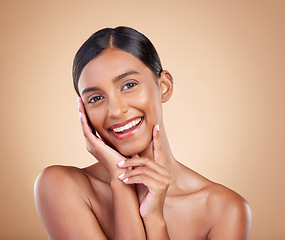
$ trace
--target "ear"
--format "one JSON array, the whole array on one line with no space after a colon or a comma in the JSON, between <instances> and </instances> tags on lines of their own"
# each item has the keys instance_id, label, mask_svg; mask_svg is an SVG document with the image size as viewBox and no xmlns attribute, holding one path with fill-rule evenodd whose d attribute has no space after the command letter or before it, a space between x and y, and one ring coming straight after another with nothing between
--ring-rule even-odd
<instances>
[{"instance_id":1,"label":"ear","mask_svg":"<svg viewBox=\"0 0 285 240\"><path fill-rule=\"evenodd\" d=\"M166 102L171 98L173 91L173 79L170 73L166 70L162 71L162 72L158 82L161 94L161 97L162 103Z\"/></svg>"}]
</instances>

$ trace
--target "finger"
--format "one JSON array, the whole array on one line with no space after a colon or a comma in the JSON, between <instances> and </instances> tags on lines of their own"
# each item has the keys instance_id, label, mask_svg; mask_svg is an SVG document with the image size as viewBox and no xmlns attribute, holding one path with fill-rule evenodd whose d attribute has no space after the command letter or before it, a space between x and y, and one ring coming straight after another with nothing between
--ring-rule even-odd
<instances>
[{"instance_id":1,"label":"finger","mask_svg":"<svg viewBox=\"0 0 285 240\"><path fill-rule=\"evenodd\" d=\"M131 158L139 158L139 155L137 154L133 155L132 154ZM128 169L129 171L134 169L134 167L133 166L129 166Z\"/></svg>"},{"instance_id":2,"label":"finger","mask_svg":"<svg viewBox=\"0 0 285 240\"><path fill-rule=\"evenodd\" d=\"M132 167L136 169L136 168L141 167L146 167L153 170L154 171L161 175L168 177L170 174L168 170L167 169L156 162L143 157L138 157L140 158L135 158L127 159L118 163L118 167L121 168L127 168Z\"/></svg>"},{"instance_id":3,"label":"finger","mask_svg":"<svg viewBox=\"0 0 285 240\"><path fill-rule=\"evenodd\" d=\"M126 184L142 184L146 186L153 195L157 194L161 194L165 192L166 191L169 185L163 182L160 182L155 179L151 178L153 177L148 176L136 175L138 176L128 177L130 178L126 178L122 181Z\"/></svg>"},{"instance_id":4,"label":"finger","mask_svg":"<svg viewBox=\"0 0 285 240\"><path fill-rule=\"evenodd\" d=\"M93 131L90 125L89 125L85 109L83 102L81 98L82 97L77 97L79 112L81 124L84 136L91 142L94 142L95 144L102 141L103 142L102 138L100 138L99 137L100 141L98 141L98 137L94 135Z\"/></svg>"},{"instance_id":5,"label":"finger","mask_svg":"<svg viewBox=\"0 0 285 240\"><path fill-rule=\"evenodd\" d=\"M116 162L119 162L125 160L125 157L110 147L106 144L100 139L93 134L92 130L87 121L86 115L83 113L81 113L81 122L83 133L85 137L87 149L93 156L105 166L109 169L117 169Z\"/></svg>"},{"instance_id":6,"label":"finger","mask_svg":"<svg viewBox=\"0 0 285 240\"><path fill-rule=\"evenodd\" d=\"M150 177L158 182L160 182L164 184L169 185L170 183L170 176L161 175L151 169L144 167L139 167L141 168L137 168L131 171L128 171L122 174L118 177L120 180L124 181L124 179L130 178L138 176L141 176L142 178L146 177Z\"/></svg>"},{"instance_id":7,"label":"finger","mask_svg":"<svg viewBox=\"0 0 285 240\"><path fill-rule=\"evenodd\" d=\"M95 131L96 136L100 139L106 144L105 140L103 139L97 131Z\"/></svg>"},{"instance_id":8,"label":"finger","mask_svg":"<svg viewBox=\"0 0 285 240\"><path fill-rule=\"evenodd\" d=\"M98 138L93 132L91 127L89 124L86 113L83 103L82 99L78 96L78 105L80 118L83 134L85 138L86 142L86 146L89 153L90 153L100 162L106 167L107 171L112 170L110 171L114 171L118 169L116 165L116 162L122 161L126 158L113 149L104 142L102 138Z\"/></svg>"},{"instance_id":9,"label":"finger","mask_svg":"<svg viewBox=\"0 0 285 240\"><path fill-rule=\"evenodd\" d=\"M85 110L81 97L77 97L78 107L79 111L79 115L81 123L83 130L87 130L92 132L92 130L88 123L86 114ZM87 129L85 126L85 121L89 127ZM84 125L84 129L83 127Z\"/></svg>"},{"instance_id":10,"label":"finger","mask_svg":"<svg viewBox=\"0 0 285 240\"><path fill-rule=\"evenodd\" d=\"M163 166L166 166L163 155L160 142L159 135L159 124L158 124L154 126L153 133L153 144L152 142L153 148L153 152L154 160L158 163Z\"/></svg>"},{"instance_id":11,"label":"finger","mask_svg":"<svg viewBox=\"0 0 285 240\"><path fill-rule=\"evenodd\" d=\"M77 97L78 106L79 112L84 113L85 113L85 110L83 102L81 97Z\"/></svg>"},{"instance_id":12,"label":"finger","mask_svg":"<svg viewBox=\"0 0 285 240\"><path fill-rule=\"evenodd\" d=\"M77 98L78 104L79 112L82 129L84 135L86 139L86 143L88 151L91 152L92 150L96 151L99 147L103 147L105 144L101 138L100 139L94 135L91 127L88 122L87 116L85 110L82 99L79 97Z\"/></svg>"},{"instance_id":13,"label":"finger","mask_svg":"<svg viewBox=\"0 0 285 240\"><path fill-rule=\"evenodd\" d=\"M81 124L84 136L86 137L90 137L91 135L91 134L95 137L89 124L88 125L87 117L84 110L83 111L81 106L79 109L79 113L80 119Z\"/></svg>"}]
</instances>

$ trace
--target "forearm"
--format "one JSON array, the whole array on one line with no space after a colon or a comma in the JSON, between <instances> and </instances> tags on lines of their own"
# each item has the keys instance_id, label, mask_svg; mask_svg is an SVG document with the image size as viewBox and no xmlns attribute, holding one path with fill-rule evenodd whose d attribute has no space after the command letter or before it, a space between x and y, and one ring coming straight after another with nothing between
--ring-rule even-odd
<instances>
[{"instance_id":1,"label":"forearm","mask_svg":"<svg viewBox=\"0 0 285 240\"><path fill-rule=\"evenodd\" d=\"M122 181L118 180L112 180L111 185L113 195L114 217L114 238L117 240L122 240L120 239L126 240L130 239L131 240L135 239L138 240L145 240L146 238L144 227L139 211L139 204L137 196L133 185L125 185Z\"/></svg>"},{"instance_id":2,"label":"forearm","mask_svg":"<svg viewBox=\"0 0 285 240\"><path fill-rule=\"evenodd\" d=\"M147 220L144 221L144 224L147 237L148 240L170 240L170 238L167 230L167 226L165 220L162 218L164 217L160 217L155 219L155 218Z\"/></svg>"}]
</instances>

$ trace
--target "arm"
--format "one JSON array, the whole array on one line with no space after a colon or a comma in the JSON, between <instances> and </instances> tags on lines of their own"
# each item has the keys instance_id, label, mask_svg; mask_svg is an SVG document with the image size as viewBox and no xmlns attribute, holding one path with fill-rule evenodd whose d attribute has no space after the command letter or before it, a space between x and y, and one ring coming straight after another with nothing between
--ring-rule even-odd
<instances>
[{"instance_id":1,"label":"arm","mask_svg":"<svg viewBox=\"0 0 285 240\"><path fill-rule=\"evenodd\" d=\"M166 168L159 139L159 129L157 125L153 131L153 156L154 160L143 157L136 156L130 159L118 163L119 167L124 168L132 167L134 169L126 172L119 177L126 185L131 185L136 184L137 192L140 204L140 214L143 220L147 237L148 240L165 240L169 239L166 223L163 214L163 209L166 193L170 184L171 175Z\"/></svg>"},{"instance_id":2,"label":"arm","mask_svg":"<svg viewBox=\"0 0 285 240\"><path fill-rule=\"evenodd\" d=\"M85 113L84 106L81 99L79 99L79 104L80 118L84 135L85 137L88 151L104 166L106 170L109 174L111 179L111 187L113 195L114 213L114 236L116 240L121 240L146 239L144 227L139 212L139 203L134 186L126 185L121 182L117 177L126 169L120 169L117 165L118 162L126 160L124 159L126 158L108 146L100 139L96 137L92 132L92 130L88 124L87 118Z\"/></svg>"},{"instance_id":3,"label":"arm","mask_svg":"<svg viewBox=\"0 0 285 240\"><path fill-rule=\"evenodd\" d=\"M118 180L111 181L111 187L113 195L114 217L114 239L131 239L129 240L138 239L146 239L144 227L139 213L139 204L135 190L133 185L129 185L127 186Z\"/></svg>"}]
</instances>

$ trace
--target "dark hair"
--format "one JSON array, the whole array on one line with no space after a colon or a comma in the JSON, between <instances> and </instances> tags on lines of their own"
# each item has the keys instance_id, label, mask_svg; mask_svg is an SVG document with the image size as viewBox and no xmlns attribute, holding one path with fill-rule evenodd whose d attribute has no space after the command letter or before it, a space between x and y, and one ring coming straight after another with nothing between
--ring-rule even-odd
<instances>
[{"instance_id":1,"label":"dark hair","mask_svg":"<svg viewBox=\"0 0 285 240\"><path fill-rule=\"evenodd\" d=\"M80 48L76 54L73 63L73 69L72 71L74 87L78 95L80 95L78 88L78 83L81 73L83 69L89 62L100 54L104 50L110 47L114 47L122 50L131 54L137 58L147 66L155 75L159 77L163 69L158 55L153 45L148 38L141 33L134 29L127 27L120 26L116 28L105 28L98 31L93 34Z\"/></svg>"}]
</instances>

